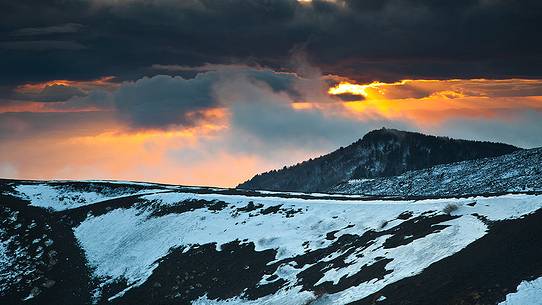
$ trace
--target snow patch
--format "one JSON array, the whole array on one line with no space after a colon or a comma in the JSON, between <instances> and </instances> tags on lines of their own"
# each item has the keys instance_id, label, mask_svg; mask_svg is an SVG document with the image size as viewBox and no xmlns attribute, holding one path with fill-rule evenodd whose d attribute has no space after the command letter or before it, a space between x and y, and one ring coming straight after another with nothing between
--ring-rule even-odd
<instances>
[{"instance_id":1,"label":"snow patch","mask_svg":"<svg viewBox=\"0 0 542 305\"><path fill-rule=\"evenodd\" d=\"M12 271L12 267L14 263L12 257L8 253L7 249L8 247L7 243L0 239L0 295L2 295L2 292L9 288L11 279L13 278ZM6 233L1 227L0 230L0 237L4 238Z\"/></svg>"},{"instance_id":2,"label":"snow patch","mask_svg":"<svg viewBox=\"0 0 542 305\"><path fill-rule=\"evenodd\" d=\"M73 230L94 271L94 276L102 281L102 286L123 278L127 280L129 288L144 283L156 267L159 259L169 253L172 248L187 247L199 244L216 243L219 251L220 245L237 240L246 240L254 243L257 251L277 249L277 260L304 254L306 250L310 251L329 246L333 241L326 238L327 232L336 231L336 238L346 233L360 235L369 230L380 231L382 222L388 222L387 228L401 223L406 220L397 219L398 214L408 211L414 216L439 214L447 204L453 203L459 207L453 215L461 216L441 224L450 226L405 245L389 249L381 247L388 235L379 237L373 245L363 251L363 257L359 258L353 255L346 260L353 263L345 268L328 270L321 280L337 282L342 276L356 274L364 265L374 263L379 256L393 259L385 268L392 271L379 280L374 280L324 297L331 302L340 302L359 299L377 291L388 284L419 273L432 263L457 252L485 234L487 229L484 223L471 214L477 214L492 220L519 218L542 207L542 196L528 195L508 195L496 197L477 197L461 199L441 199L414 201L345 201L326 199L313 199L266 197L254 197L241 195L200 194L170 192L147 195L141 197L150 203L167 206L186 204L186 200L219 200L228 203L224 209L215 212L202 208L182 213L172 213L153 218L151 206L143 204L125 209L116 209L99 216L90 216ZM289 300L299 294L295 279L301 270L285 264L277 270L276 275L288 281L290 286L267 298L258 299L255 304L281 304L279 299ZM236 209L245 206L251 201L263 205L263 209L279 205L283 208L302 211L289 216L282 213L235 213ZM248 301L239 299L218 302L201 297L195 304L252 304ZM299 300L290 304L305 304ZM473 206L467 205L474 201L478 203Z\"/></svg>"},{"instance_id":3,"label":"snow patch","mask_svg":"<svg viewBox=\"0 0 542 305\"><path fill-rule=\"evenodd\" d=\"M517 288L517 292L511 293L506 296L506 300L497 305L527 305L525 304L534 305L542 305L542 276L536 279L531 281L522 281Z\"/></svg>"},{"instance_id":4,"label":"snow patch","mask_svg":"<svg viewBox=\"0 0 542 305\"><path fill-rule=\"evenodd\" d=\"M93 191L71 190L67 187L61 186L52 186L44 183L42 184L20 184L16 186L15 191L21 198L30 201L30 205L51 209L57 211L75 208L102 201L123 197L129 195L135 195L156 192L165 191L158 189L154 190L150 189L145 189L137 191L129 192L123 189L113 190L101 193Z\"/></svg>"}]
</instances>

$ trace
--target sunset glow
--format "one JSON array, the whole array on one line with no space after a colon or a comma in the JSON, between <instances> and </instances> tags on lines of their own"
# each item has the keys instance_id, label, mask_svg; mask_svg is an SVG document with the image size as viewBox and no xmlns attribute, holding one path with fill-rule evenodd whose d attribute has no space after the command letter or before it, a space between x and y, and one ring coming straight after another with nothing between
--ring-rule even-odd
<instances>
[{"instance_id":1,"label":"sunset glow","mask_svg":"<svg viewBox=\"0 0 542 305\"><path fill-rule=\"evenodd\" d=\"M369 84L358 84L343 82L329 89L329 94L333 95L348 94L364 96L363 100L344 102L344 106L351 112L363 115L370 114L381 116L394 120L401 119L408 119L420 127L436 126L449 119L465 117L470 118L493 118L497 117L503 120L514 119L512 115L505 110L530 109L537 111L542 111L542 96L532 94L542 86L542 82L534 80L490 80L476 79L474 80L407 80L391 83L374 82ZM514 88L524 93L508 92L501 87Z\"/></svg>"},{"instance_id":2,"label":"sunset glow","mask_svg":"<svg viewBox=\"0 0 542 305\"><path fill-rule=\"evenodd\" d=\"M312 148L291 150L277 153L271 158L248 152L243 152L244 141L251 141L257 147L258 140L245 132L239 133L234 112L236 100L226 101L227 106L210 108L186 114L187 119L199 122L193 126L172 126L166 129L148 128L133 128L121 121L117 114L116 106L88 106L68 107L70 101L57 103L43 102L14 103L2 106L0 113L6 115L0 124L11 130L1 149L0 169L4 175L25 178L59 178L82 179L90 177L98 178L150 180L171 183L232 186L258 172L281 166L284 162L291 164L322 153L333 147L316 150ZM455 80L404 80L390 83L372 82L367 84L343 81L326 89L330 97L346 94L360 96L360 101L344 101L333 99L328 101L290 100L291 113L298 115L319 113L333 121L347 120L367 124L375 120L384 120L406 124L423 131L434 132L456 120L485 120L510 124L521 121L524 111L542 112L542 81L517 79L501 80L487 80L483 79ZM34 123L16 115L25 113L39 116L50 115L83 115L87 110L90 116L88 122L78 119L77 128L65 129L60 133L56 132L37 133L33 136L24 134L31 131ZM109 91L121 85L110 84L111 78L103 78L92 82L55 81L39 84L28 84L17 87L20 92L38 92L48 85L60 84L88 90L94 87L106 87ZM107 116L107 121L96 121L90 117ZM283 103L281 95L277 101L269 101L270 105ZM29 148L37 145L41 148L38 152ZM238 144L231 146L232 136ZM50 156L44 159L37 155ZM236 99L237 94L228 98Z\"/></svg>"},{"instance_id":3,"label":"sunset glow","mask_svg":"<svg viewBox=\"0 0 542 305\"><path fill-rule=\"evenodd\" d=\"M20 93L38 93L45 89L46 87L51 86L63 86L76 87L82 90L89 91L93 89L98 88L106 89L110 90L119 86L113 82L114 78L113 76L107 76L94 80L87 81L63 80L53 80L44 82L32 83L24 84L16 87L14 91Z\"/></svg>"},{"instance_id":4,"label":"sunset glow","mask_svg":"<svg viewBox=\"0 0 542 305\"><path fill-rule=\"evenodd\" d=\"M0 26L4 35L0 43L0 178L116 178L150 180L172 183L232 186L262 171L295 164L351 144L368 132L383 127L461 138L503 142L524 147L542 147L542 59L542 44L538 38L540 10L536 1L461 1L443 5L434 2L317 0L258 1L208 1L83 0L79 1L36 1L29 4L10 0Z\"/></svg>"},{"instance_id":5,"label":"sunset glow","mask_svg":"<svg viewBox=\"0 0 542 305\"><path fill-rule=\"evenodd\" d=\"M376 81L368 84L357 84L346 82L340 82L339 84L328 89L328 93L332 95L338 95L345 94L358 95L367 98L370 96L381 96L385 94L386 87L390 87L403 85L412 80L403 80L403 81L391 83L385 83Z\"/></svg>"}]
</instances>

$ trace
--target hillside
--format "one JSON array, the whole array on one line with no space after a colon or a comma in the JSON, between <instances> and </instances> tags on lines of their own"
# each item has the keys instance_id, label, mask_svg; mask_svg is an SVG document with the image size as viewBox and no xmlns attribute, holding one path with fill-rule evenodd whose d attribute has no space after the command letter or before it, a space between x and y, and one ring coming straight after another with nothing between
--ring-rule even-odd
<instances>
[{"instance_id":1,"label":"hillside","mask_svg":"<svg viewBox=\"0 0 542 305\"><path fill-rule=\"evenodd\" d=\"M200 305L251 304L283 305L327 304L512 305L536 304L542 297L542 197L539 193L440 199L401 200L315 195L298 196L291 193L274 193L122 182L45 182L2 180L0 184L0 304L196 304Z\"/></svg>"},{"instance_id":2,"label":"hillside","mask_svg":"<svg viewBox=\"0 0 542 305\"><path fill-rule=\"evenodd\" d=\"M518 148L510 145L498 143L461 140L433 136L416 133L383 128L369 132L361 139L350 145L318 158L309 160L290 167L257 175L251 179L239 185L238 188L283 191L316 192L325 192L341 182L353 179L361 179L399 175L407 171L426 168L436 165L481 158L498 156L518 150Z\"/></svg>"},{"instance_id":3,"label":"hillside","mask_svg":"<svg viewBox=\"0 0 542 305\"><path fill-rule=\"evenodd\" d=\"M471 194L516 192L523 191L542 191L542 148L526 150L521 150L510 154L497 157L480 159L435 166L430 168L407 172L399 176L370 179L355 179L342 183L330 190L334 192L349 194L383 195L402 196L453 196Z\"/></svg>"}]
</instances>

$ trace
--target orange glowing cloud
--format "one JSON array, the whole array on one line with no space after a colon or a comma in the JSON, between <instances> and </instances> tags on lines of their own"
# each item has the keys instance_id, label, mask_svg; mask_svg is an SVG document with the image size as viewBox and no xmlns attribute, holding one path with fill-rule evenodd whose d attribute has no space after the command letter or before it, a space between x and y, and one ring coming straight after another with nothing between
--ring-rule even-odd
<instances>
[{"instance_id":1,"label":"orange glowing cloud","mask_svg":"<svg viewBox=\"0 0 542 305\"><path fill-rule=\"evenodd\" d=\"M89 94L95 90L102 90L105 92L112 92L122 84L114 82L114 77L109 76L93 80L82 81L68 80L53 80L44 82L23 84L18 86L13 90L11 99L5 100L0 106L0 113L33 112L74 112L97 111L108 111L113 110L103 105L100 107L83 102L73 102L73 98L82 98Z\"/></svg>"},{"instance_id":2,"label":"orange glowing cloud","mask_svg":"<svg viewBox=\"0 0 542 305\"><path fill-rule=\"evenodd\" d=\"M351 95L363 96L365 98L373 97L377 96L381 96L385 94L385 89L386 87L402 85L408 81L403 81L392 83L384 83L376 81L368 84L355 84L343 81L338 84L328 89L328 93L332 95L350 94Z\"/></svg>"},{"instance_id":3,"label":"orange glowing cloud","mask_svg":"<svg viewBox=\"0 0 542 305\"><path fill-rule=\"evenodd\" d=\"M350 116L360 115L364 117L368 115L380 116L392 120L407 120L421 127L439 124L448 119L467 117L478 117L482 118L499 117L504 120L510 117L505 110L530 109L542 111L542 81L513 79L509 80L496 80L477 79L473 80L404 80L392 83L373 82L369 84L358 84L343 81L327 90L330 95L337 95L346 94L362 96L363 100L346 102L342 103Z\"/></svg>"},{"instance_id":4,"label":"orange glowing cloud","mask_svg":"<svg viewBox=\"0 0 542 305\"><path fill-rule=\"evenodd\" d=\"M50 86L60 85L64 86L75 87L87 92L91 91L91 90L100 88L101 89L112 90L118 87L121 84L113 82L114 77L110 76L106 76L98 79L85 81L65 80L54 80L38 83L31 83L20 85L15 88L15 92L23 94L38 94L47 87Z\"/></svg>"},{"instance_id":5,"label":"orange glowing cloud","mask_svg":"<svg viewBox=\"0 0 542 305\"><path fill-rule=\"evenodd\" d=\"M20 101L20 102L5 104L7 105L0 105L0 113L18 113L25 112L38 113L75 112L92 112L106 110L95 106L90 105L84 106L63 108L58 105L66 105L66 102L59 102L54 104L45 102L36 102Z\"/></svg>"}]
</instances>

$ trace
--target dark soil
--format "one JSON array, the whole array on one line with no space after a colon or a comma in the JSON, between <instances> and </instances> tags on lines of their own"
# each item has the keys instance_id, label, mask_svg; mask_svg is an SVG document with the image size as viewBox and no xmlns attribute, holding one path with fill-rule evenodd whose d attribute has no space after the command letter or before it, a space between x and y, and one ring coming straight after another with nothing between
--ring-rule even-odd
<instances>
[{"instance_id":1,"label":"dark soil","mask_svg":"<svg viewBox=\"0 0 542 305\"><path fill-rule=\"evenodd\" d=\"M255 251L253 243L244 244L236 241L223 245L218 252L215 244L207 244L193 247L184 252L184 248L176 249L162 259L153 273L143 285L131 289L122 297L113 300L111 304L189 304L194 300L205 295L210 299L226 299L240 295L248 299L255 299L275 292L284 284L284 280L276 280L263 285L258 284L266 272L272 272L267 265L275 258L276 250Z\"/></svg>"},{"instance_id":2,"label":"dark soil","mask_svg":"<svg viewBox=\"0 0 542 305\"><path fill-rule=\"evenodd\" d=\"M16 268L29 268L36 271L22 276L19 281L12 283L13 287L4 295L0 296L0 304L22 304L22 299L26 298L32 291L35 296L23 304L63 304L69 305L90 303L90 293L93 285L83 252L78 245L70 227L62 222L57 216L43 209L19 204L13 202L0 206L0 213L1 225L7 234L3 239L10 238L9 251L14 251L22 247L27 248L29 256L11 255L16 258ZM14 222L8 221L7 217L14 214L14 210L18 212Z\"/></svg>"}]
</instances>

